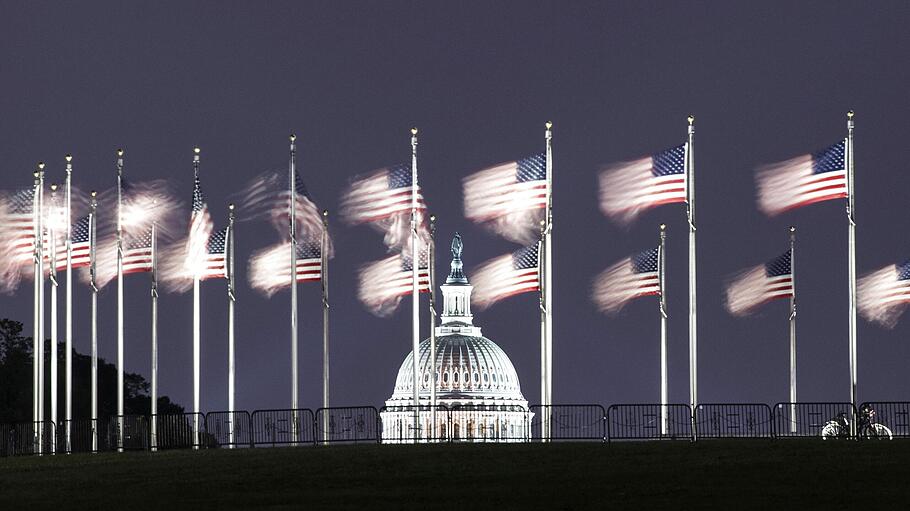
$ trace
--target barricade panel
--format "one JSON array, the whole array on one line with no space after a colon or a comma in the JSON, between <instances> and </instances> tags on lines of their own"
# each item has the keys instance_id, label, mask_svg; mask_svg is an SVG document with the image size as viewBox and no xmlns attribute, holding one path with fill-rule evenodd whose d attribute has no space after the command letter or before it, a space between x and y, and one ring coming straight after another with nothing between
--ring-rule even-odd
<instances>
[{"instance_id":1,"label":"barricade panel","mask_svg":"<svg viewBox=\"0 0 910 511\"><path fill-rule=\"evenodd\" d=\"M872 418L872 423L882 424L890 430L894 438L906 438L910 437L910 402L882 401L871 402L863 403L860 410L865 406L869 406L876 412Z\"/></svg>"},{"instance_id":2,"label":"barricade panel","mask_svg":"<svg viewBox=\"0 0 910 511\"><path fill-rule=\"evenodd\" d=\"M57 431L57 438L58 452L73 453L87 453L108 450L109 446L106 443L107 438L99 429L100 420L94 419L75 419L69 421L63 420L59 425Z\"/></svg>"},{"instance_id":3,"label":"barricade panel","mask_svg":"<svg viewBox=\"0 0 910 511\"><path fill-rule=\"evenodd\" d=\"M516 405L458 405L450 408L450 432L449 437L451 442L475 442L479 443L490 442L502 443L517 442L526 442L530 436L529 419L529 409Z\"/></svg>"},{"instance_id":4,"label":"barricade panel","mask_svg":"<svg viewBox=\"0 0 910 511\"><path fill-rule=\"evenodd\" d=\"M444 405L431 406L423 405L416 407L409 405L383 406L379 412L381 431L381 442L391 444L423 442L437 443L442 442L448 442L451 429L451 423L450 410ZM322 423L319 427L320 431L324 432L328 430L328 425ZM325 421L329 416L324 414L321 420ZM323 438L317 438L317 442L323 441Z\"/></svg>"},{"instance_id":5,"label":"barricade panel","mask_svg":"<svg viewBox=\"0 0 910 511\"><path fill-rule=\"evenodd\" d=\"M153 449L161 450L199 448L209 445L208 437L205 431L205 419L203 413L183 413L181 414L160 414L150 417L151 425L149 446Z\"/></svg>"},{"instance_id":6,"label":"barricade panel","mask_svg":"<svg viewBox=\"0 0 910 511\"><path fill-rule=\"evenodd\" d=\"M339 407L321 408L316 411L315 425L318 429L317 438L319 442L324 443L351 442L349 443L380 442L379 427L379 417L377 409L371 406L363 406L359 407Z\"/></svg>"},{"instance_id":7,"label":"barricade panel","mask_svg":"<svg viewBox=\"0 0 910 511\"><path fill-rule=\"evenodd\" d=\"M41 422L26 422L0 425L0 456L10 456L40 454L48 454L52 452L55 444L55 424L49 420Z\"/></svg>"},{"instance_id":8,"label":"barricade panel","mask_svg":"<svg viewBox=\"0 0 910 511\"><path fill-rule=\"evenodd\" d=\"M774 433L777 438L799 437L846 438L852 436L851 427L854 422L856 414L851 403L837 402L792 403L782 402L775 405L773 409L774 415ZM838 424L838 418L844 419L845 423Z\"/></svg>"},{"instance_id":9,"label":"barricade panel","mask_svg":"<svg viewBox=\"0 0 910 511\"><path fill-rule=\"evenodd\" d=\"M149 422L148 417L141 415L125 415L121 416L111 416L107 422L107 430L105 431L106 443L111 450L144 450L149 448Z\"/></svg>"},{"instance_id":10,"label":"barricade panel","mask_svg":"<svg viewBox=\"0 0 910 511\"><path fill-rule=\"evenodd\" d=\"M314 412L309 409L275 409L273 410L256 410L251 414L252 434L252 446L300 445L312 445L314 441Z\"/></svg>"},{"instance_id":11,"label":"barricade panel","mask_svg":"<svg viewBox=\"0 0 910 511\"><path fill-rule=\"evenodd\" d=\"M700 439L705 438L773 438L773 419L770 407L765 404L727 403L713 403L711 404L699 404L695 409L696 437Z\"/></svg>"},{"instance_id":12,"label":"barricade panel","mask_svg":"<svg viewBox=\"0 0 910 511\"><path fill-rule=\"evenodd\" d=\"M620 404L609 406L607 413L607 435L609 440L657 440L661 439L674 440L679 439L694 440L691 410L688 404Z\"/></svg>"},{"instance_id":13,"label":"barricade panel","mask_svg":"<svg viewBox=\"0 0 910 511\"><path fill-rule=\"evenodd\" d=\"M252 442L251 432L252 428L251 417L247 411L221 411L207 413L205 418L206 424L206 432L214 447L250 447Z\"/></svg>"},{"instance_id":14,"label":"barricade panel","mask_svg":"<svg viewBox=\"0 0 910 511\"><path fill-rule=\"evenodd\" d=\"M607 435L605 419L607 413L601 405L591 404L581 404L579 405L531 405L530 410L531 438L535 440L562 441L585 440L592 441L606 441ZM544 438L544 431L543 424L548 421L550 426L548 438Z\"/></svg>"}]
</instances>

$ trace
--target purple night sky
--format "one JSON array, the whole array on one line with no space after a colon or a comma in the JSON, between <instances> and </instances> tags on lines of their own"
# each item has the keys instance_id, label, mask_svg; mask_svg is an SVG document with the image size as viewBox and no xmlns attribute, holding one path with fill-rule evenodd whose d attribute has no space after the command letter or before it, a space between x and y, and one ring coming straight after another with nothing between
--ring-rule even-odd
<instances>
[{"instance_id":1,"label":"purple night sky","mask_svg":"<svg viewBox=\"0 0 910 511\"><path fill-rule=\"evenodd\" d=\"M410 300L388 319L372 317L356 299L356 268L384 256L382 238L367 227L345 227L336 215L342 189L353 175L410 158L410 127L420 127L420 180L431 211L439 216L438 276L448 271L448 243L456 229L464 235L465 270L516 247L463 219L461 179L477 169L544 150L544 121L554 121L555 257L554 403L656 402L659 397L659 324L656 298L637 300L615 317L600 316L589 298L591 278L618 259L657 244L659 223L667 223L671 402L688 401L686 219L683 204L652 209L626 230L606 219L598 209L596 179L600 165L639 157L684 142L687 114L695 114L699 252L699 401L775 402L788 400L788 307L785 300L770 304L752 318L736 319L723 310L722 286L734 273L786 251L789 224L798 226L799 400L849 401L847 325L847 223L843 201L829 201L768 219L755 206L754 168L826 147L846 135L846 110L856 110L857 274L910 258L910 243L899 222L910 187L906 151L910 130L909 4L905 2L460 2L2 2L0 6L0 164L3 190L29 186L36 161L48 162L48 181L63 181L65 153L74 154L74 185L85 191L115 186L115 149L126 149L125 175L135 182L165 177L179 194L187 221L192 190L192 147L202 147L201 181L217 229L226 223L228 202L254 174L287 168L287 134L298 134L298 167L317 205L333 213L331 400L336 405L380 404L390 395L399 366L410 348ZM290 402L289 292L280 292L269 300L253 292L246 280L246 259L253 250L277 242L278 234L266 224L238 223L237 406L242 409L287 408ZM910 317L889 330L858 320L859 400L910 398ZM475 314L475 322L512 357L529 402L539 401L539 333L537 295L525 294ZM192 406L192 294L163 294L160 300L160 393ZM223 280L203 283L203 410L227 408L227 306ZM321 315L318 283L300 286L301 405L316 408L321 402ZM148 375L150 363L148 277L134 274L126 279L126 370ZM111 285L100 295L101 355L116 361L116 291ZM13 296L0 296L0 316L22 320L31 335L32 288L25 282ZM81 284L75 292L75 349L89 353L89 288Z\"/></svg>"}]
</instances>

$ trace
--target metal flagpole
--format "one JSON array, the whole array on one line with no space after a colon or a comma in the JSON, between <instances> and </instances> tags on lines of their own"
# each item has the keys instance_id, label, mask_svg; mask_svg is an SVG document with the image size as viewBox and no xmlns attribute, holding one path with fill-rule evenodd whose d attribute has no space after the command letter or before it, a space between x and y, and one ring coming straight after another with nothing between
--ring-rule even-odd
<instances>
[{"instance_id":1,"label":"metal flagpole","mask_svg":"<svg viewBox=\"0 0 910 511\"><path fill-rule=\"evenodd\" d=\"M228 409L230 417L229 436L230 448L234 448L234 418L233 413L235 409L235 305L234 256L234 206L232 202L229 206L229 223L227 232L226 261L228 307L228 370Z\"/></svg>"},{"instance_id":2,"label":"metal flagpole","mask_svg":"<svg viewBox=\"0 0 910 511\"><path fill-rule=\"evenodd\" d=\"M299 426L299 419L297 414L298 404L298 330L296 261L297 251L296 228L296 192L295 188L296 166L296 137L293 133L290 137L289 180L289 221L290 255L291 326L291 377L292 381L291 390L292 428L292 438L296 442L298 438Z\"/></svg>"},{"instance_id":3,"label":"metal flagpole","mask_svg":"<svg viewBox=\"0 0 910 511\"><path fill-rule=\"evenodd\" d=\"M33 211L36 217L36 227L34 244L36 295L36 326L37 382L37 421L40 423L36 425L37 432L38 450L39 454L43 452L44 392L44 349L45 341L44 318L44 297L43 244L44 233L43 216L44 207L43 200L44 170L45 164L40 162L36 174L36 189L34 201L36 206Z\"/></svg>"},{"instance_id":4,"label":"metal flagpole","mask_svg":"<svg viewBox=\"0 0 910 511\"><path fill-rule=\"evenodd\" d=\"M847 114L847 123L848 133L846 147L846 160L848 188L847 213L848 219L848 268L849 290L849 338L851 385L850 392L851 402L855 409L857 401L856 397L857 377L857 359L856 318L857 311L856 302L856 272L855 249L855 228L854 177L854 154L853 150L854 138L854 113L851 109Z\"/></svg>"},{"instance_id":5,"label":"metal flagpole","mask_svg":"<svg viewBox=\"0 0 910 511\"><path fill-rule=\"evenodd\" d=\"M666 224L660 224L660 238L658 262L659 266L659 285L660 289L659 308L660 316L661 320L660 325L660 380L661 420L661 435L666 435L668 431L668 368L667 359L668 351L667 328L668 315L666 311L666 277L665 273L666 269Z\"/></svg>"},{"instance_id":6,"label":"metal flagpole","mask_svg":"<svg viewBox=\"0 0 910 511\"><path fill-rule=\"evenodd\" d=\"M70 453L70 444L72 412L72 282L72 222L71 199L72 155L66 154L65 209L66 237L66 283L65 306L66 310L65 329L65 419L66 422L64 451Z\"/></svg>"},{"instance_id":7,"label":"metal flagpole","mask_svg":"<svg viewBox=\"0 0 910 511\"><path fill-rule=\"evenodd\" d=\"M544 240L546 236L546 220L540 220L540 233L538 243L538 282L540 289L539 298L540 320L540 347L541 353L540 368L541 388L540 392L541 414L541 441L546 443L549 439L549 421L547 413L548 409L546 395L546 373L547 369L546 358L546 312L545 259Z\"/></svg>"},{"instance_id":8,"label":"metal flagpole","mask_svg":"<svg viewBox=\"0 0 910 511\"><path fill-rule=\"evenodd\" d=\"M151 228L151 339L151 417L151 446L152 450L157 450L157 392L158 380L157 376L158 368L158 351L157 328L158 309L157 304L158 295L157 286L157 225L153 222Z\"/></svg>"},{"instance_id":9,"label":"metal flagpole","mask_svg":"<svg viewBox=\"0 0 910 511\"><path fill-rule=\"evenodd\" d=\"M328 257L329 246L328 221L328 210L323 210L322 214L323 228L321 244L321 280L323 323L323 393L322 408L329 408L329 318L329 288L328 280L329 276ZM324 441L328 441L328 426L329 414L323 414L323 423L322 428Z\"/></svg>"},{"instance_id":10,"label":"metal flagpole","mask_svg":"<svg viewBox=\"0 0 910 511\"><path fill-rule=\"evenodd\" d=\"M35 427L34 441L37 445L35 451L40 453L40 444L38 440L38 431L40 427L40 399L41 394L39 372L39 347L41 343L41 318L39 314L39 305L40 301L39 292L39 282L41 271L41 256L39 240L41 236L39 203L38 199L41 187L40 182L43 167L43 163L38 163L38 169L34 173L34 180L32 204L33 224L33 269L34 273L33 288L34 292L33 325L33 423Z\"/></svg>"},{"instance_id":11,"label":"metal flagpole","mask_svg":"<svg viewBox=\"0 0 910 511\"><path fill-rule=\"evenodd\" d=\"M439 428L437 423L436 408L437 404L436 395L436 336L435 329L436 325L435 294L436 279L435 274L435 249L436 215L430 215L430 240L428 248L429 296L430 326L430 350L429 354L430 364L430 396L431 418L431 432L429 440L437 438Z\"/></svg>"},{"instance_id":12,"label":"metal flagpole","mask_svg":"<svg viewBox=\"0 0 910 511\"><path fill-rule=\"evenodd\" d=\"M91 211L89 219L90 237L90 283L92 290L91 353L91 409L92 431L92 451L97 453L98 449L98 345L97 312L97 301L98 289L96 283L96 246L97 240L96 223L97 195L96 191L91 191Z\"/></svg>"},{"instance_id":13,"label":"metal flagpole","mask_svg":"<svg viewBox=\"0 0 910 511\"><path fill-rule=\"evenodd\" d=\"M546 225L545 229L544 246L545 254L544 258L545 266L544 304L546 351L545 356L546 369L545 374L546 433L549 439L550 433L552 408L552 378L553 364L552 360L553 342L553 260L552 243L553 221L553 195L552 190L553 182L552 145L552 122L547 121L546 126L546 156L547 202L545 218Z\"/></svg>"},{"instance_id":14,"label":"metal flagpole","mask_svg":"<svg viewBox=\"0 0 910 511\"><path fill-rule=\"evenodd\" d=\"M695 131L694 126L694 115L688 115L688 137L685 152L685 162L687 177L687 209L689 229L689 346L690 378L690 406L693 413L692 420L694 433L694 412L698 404L697 391L697 313L696 290L697 285L696 272L696 233L695 210L695 181L694 148Z\"/></svg>"},{"instance_id":15,"label":"metal flagpole","mask_svg":"<svg viewBox=\"0 0 910 511\"><path fill-rule=\"evenodd\" d=\"M412 353L413 365L413 404L415 408L414 415L414 439L416 444L419 438L419 346L420 341L419 322L419 248L417 216L418 203L417 198L417 143L417 127L411 129L412 164L411 175L412 182L411 189L411 244L412 252L411 257L412 261L412 337L413 349Z\"/></svg>"},{"instance_id":16,"label":"metal flagpole","mask_svg":"<svg viewBox=\"0 0 910 511\"><path fill-rule=\"evenodd\" d=\"M48 237L50 245L48 257L49 263L48 275L51 287L51 313L50 368L50 402L51 422L56 425L58 421L58 351L57 347L58 341L58 290L59 284L57 280L56 263L56 227L54 223L58 221L57 184L51 184L51 205L49 212L53 217L49 219L48 228ZM51 435L51 452L56 453L55 435Z\"/></svg>"},{"instance_id":17,"label":"metal flagpole","mask_svg":"<svg viewBox=\"0 0 910 511\"><path fill-rule=\"evenodd\" d=\"M50 402L51 422L56 425L58 421L58 352L57 348L58 340L58 284L56 272L56 229L54 224L58 219L57 196L56 198L57 185L52 183L51 188L52 195L50 212L54 217L49 219L48 230L48 237L50 245L48 258L49 262L48 274L51 287L51 314L50 371ZM51 437L51 452L56 453L55 435Z\"/></svg>"},{"instance_id":18,"label":"metal flagpole","mask_svg":"<svg viewBox=\"0 0 910 511\"><path fill-rule=\"evenodd\" d=\"M790 391L791 413L790 429L791 433L796 433L796 424L795 420L796 415L797 389L796 373L797 369L796 332L796 317L797 313L796 302L796 272L795 255L796 227L790 226L790 247L791 281L792 291L790 303L790 315L789 319L790 337Z\"/></svg>"},{"instance_id":19,"label":"metal flagpole","mask_svg":"<svg viewBox=\"0 0 910 511\"><path fill-rule=\"evenodd\" d=\"M122 453L124 402L124 313L123 300L124 296L123 277L123 250L122 227L122 192L123 150L118 148L117 155L117 195L118 199L117 220L117 295L118 299L117 310L117 372L118 376L117 387L117 396L118 432L117 439L118 451Z\"/></svg>"},{"instance_id":20,"label":"metal flagpole","mask_svg":"<svg viewBox=\"0 0 910 511\"><path fill-rule=\"evenodd\" d=\"M200 442L200 428L198 415L200 412L200 381L201 349L201 320L200 291L200 272L198 268L193 268L193 391L194 413L193 419L194 443L194 449L198 449ZM194 183L198 183L200 158L200 148L195 147L193 159ZM195 213L196 214L201 214L201 210Z\"/></svg>"}]
</instances>

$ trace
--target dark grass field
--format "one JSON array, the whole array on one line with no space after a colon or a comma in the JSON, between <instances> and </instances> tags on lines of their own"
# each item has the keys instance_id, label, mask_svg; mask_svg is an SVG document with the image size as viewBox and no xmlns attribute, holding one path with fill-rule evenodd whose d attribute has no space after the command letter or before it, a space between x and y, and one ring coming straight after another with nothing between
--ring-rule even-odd
<instances>
[{"instance_id":1,"label":"dark grass field","mask_svg":"<svg viewBox=\"0 0 910 511\"><path fill-rule=\"evenodd\" d=\"M566 444L380 446L376 445L222 450L0 458L0 510L34 509L54 507L115 510L148 509L249 509L253 508L334 509L622 509L871 509L885 504L891 509L910 509L910 442L825 442L814 440L784 440L620 443L608 445L591 443Z\"/></svg>"}]
</instances>

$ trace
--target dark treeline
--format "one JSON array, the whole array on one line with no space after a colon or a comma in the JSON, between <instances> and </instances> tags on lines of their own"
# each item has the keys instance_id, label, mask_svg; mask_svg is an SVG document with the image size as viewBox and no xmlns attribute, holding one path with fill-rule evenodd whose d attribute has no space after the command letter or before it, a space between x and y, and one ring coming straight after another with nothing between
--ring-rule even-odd
<instances>
[{"instance_id":1,"label":"dark treeline","mask_svg":"<svg viewBox=\"0 0 910 511\"><path fill-rule=\"evenodd\" d=\"M23 336L23 323L8 319L0 319L0 423L28 422L32 420L33 392L33 338ZM91 356L73 351L73 419L91 418ZM117 367L99 357L98 364L98 417L103 418L117 414ZM125 414L150 414L149 383L140 374L124 373ZM65 419L65 344L59 343L58 351L58 420ZM50 419L50 340L45 341L45 419ZM158 398L158 414L184 413L184 407L170 401L166 395Z\"/></svg>"}]
</instances>

